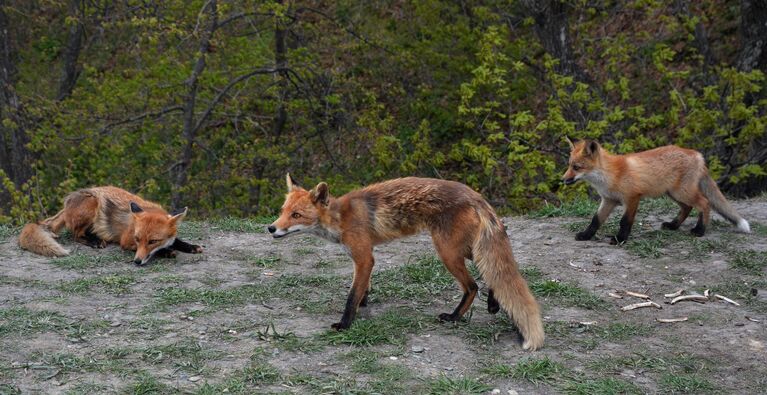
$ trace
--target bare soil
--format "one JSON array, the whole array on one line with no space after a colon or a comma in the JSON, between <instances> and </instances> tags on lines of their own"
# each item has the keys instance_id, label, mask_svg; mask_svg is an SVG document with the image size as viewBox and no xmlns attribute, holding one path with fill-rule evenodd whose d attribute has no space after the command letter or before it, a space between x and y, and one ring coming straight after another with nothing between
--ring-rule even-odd
<instances>
[{"instance_id":1,"label":"bare soil","mask_svg":"<svg viewBox=\"0 0 767 395\"><path fill-rule=\"evenodd\" d=\"M575 242L574 233L588 223L588 217L504 218L516 257L542 306L547 333L545 349L533 353L522 351L517 333L504 314L488 315L484 296L476 300L469 318L459 323L440 323L437 314L452 311L461 294L435 259L429 236L423 234L380 246L375 251L376 266L369 306L362 309L352 330L338 335L329 326L340 319L353 268L342 248L307 235L275 241L249 221L190 222L181 230L185 240L204 245L205 253L155 261L143 268L132 265L131 255L112 245L102 251L62 241L76 252L70 257L50 260L18 249L14 235L0 240L0 394L13 393L486 393L498 388L503 393L767 393L767 281L767 200L736 201L736 207L751 222L755 232L745 235L718 221L702 239L691 236L692 218L677 232L659 231L660 223L676 215L672 206L642 213L626 246L610 246L604 235L615 229L615 220L595 241ZM680 289L701 294L707 289L737 301L740 307L713 298L708 303L682 302L671 306L663 295ZM620 307L643 300L627 296L620 300L607 295L627 290L648 294L662 309L646 308L623 312ZM659 323L656 318L685 318L687 322Z\"/></svg>"}]
</instances>

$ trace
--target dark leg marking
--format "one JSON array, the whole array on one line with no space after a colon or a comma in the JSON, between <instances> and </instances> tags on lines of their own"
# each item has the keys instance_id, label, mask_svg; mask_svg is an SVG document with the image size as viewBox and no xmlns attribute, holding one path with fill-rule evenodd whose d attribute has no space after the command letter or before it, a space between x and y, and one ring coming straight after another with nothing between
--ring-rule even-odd
<instances>
[{"instance_id":1,"label":"dark leg marking","mask_svg":"<svg viewBox=\"0 0 767 395\"><path fill-rule=\"evenodd\" d=\"M472 283L467 291L465 291L461 300L457 306L452 313L443 313L438 316L441 321L448 321L452 322L460 320L462 316L461 312L470 298L470 296L472 300L477 291L478 287L476 283Z\"/></svg>"},{"instance_id":2,"label":"dark leg marking","mask_svg":"<svg viewBox=\"0 0 767 395\"><path fill-rule=\"evenodd\" d=\"M169 249L171 249L186 253L202 253L203 251L202 247L198 245L195 245L187 243L178 238L176 238L174 242Z\"/></svg>"},{"instance_id":3,"label":"dark leg marking","mask_svg":"<svg viewBox=\"0 0 767 395\"><path fill-rule=\"evenodd\" d=\"M96 234L92 233L89 228L88 230L86 230L81 242L86 245L93 248L105 248L107 243L103 240L99 238Z\"/></svg>"},{"instance_id":4,"label":"dark leg marking","mask_svg":"<svg viewBox=\"0 0 767 395\"><path fill-rule=\"evenodd\" d=\"M500 309L500 305L498 301L495 299L493 290L491 288L488 293L487 306L488 311L490 314L494 314L498 313Z\"/></svg>"},{"instance_id":5,"label":"dark leg marking","mask_svg":"<svg viewBox=\"0 0 767 395\"><path fill-rule=\"evenodd\" d=\"M332 324L331 327L336 330L341 330L349 328L354 319L356 315L357 303L356 305L355 299L356 299L355 295L357 292L355 288L352 288L348 295L346 304L344 312L340 322Z\"/></svg>"},{"instance_id":6,"label":"dark leg marking","mask_svg":"<svg viewBox=\"0 0 767 395\"><path fill-rule=\"evenodd\" d=\"M369 290L366 290L364 295L359 305L361 307L366 307L368 304Z\"/></svg>"},{"instance_id":7,"label":"dark leg marking","mask_svg":"<svg viewBox=\"0 0 767 395\"><path fill-rule=\"evenodd\" d=\"M632 228L633 224L633 218L631 218L627 215L624 215L620 222L620 226L619 231L617 235L613 237L610 244L621 244L627 240Z\"/></svg>"},{"instance_id":8,"label":"dark leg marking","mask_svg":"<svg viewBox=\"0 0 767 395\"><path fill-rule=\"evenodd\" d=\"M706 231L706 226L704 223L703 214L699 215L698 220L695 227L691 229L691 233L695 236L700 237L704 236Z\"/></svg>"},{"instance_id":9,"label":"dark leg marking","mask_svg":"<svg viewBox=\"0 0 767 395\"><path fill-rule=\"evenodd\" d=\"M158 258L175 258L177 255L176 251L175 251L170 248L163 248L155 253L154 256Z\"/></svg>"},{"instance_id":10,"label":"dark leg marking","mask_svg":"<svg viewBox=\"0 0 767 395\"><path fill-rule=\"evenodd\" d=\"M595 214L593 217L591 222L587 228L583 231L576 234L576 240L581 241L590 240L594 236L601 225L599 219L598 214Z\"/></svg>"}]
</instances>

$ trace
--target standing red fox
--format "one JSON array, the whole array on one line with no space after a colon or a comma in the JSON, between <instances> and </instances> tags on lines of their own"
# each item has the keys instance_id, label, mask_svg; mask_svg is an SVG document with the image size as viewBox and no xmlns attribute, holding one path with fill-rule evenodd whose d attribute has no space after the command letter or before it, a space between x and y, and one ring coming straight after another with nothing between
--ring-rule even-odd
<instances>
[{"instance_id":1,"label":"standing red fox","mask_svg":"<svg viewBox=\"0 0 767 395\"><path fill-rule=\"evenodd\" d=\"M123 249L137 251L133 262L138 265L143 265L156 255L175 256L174 250L189 253L203 253L200 246L189 244L177 238L177 224L185 217L187 210L175 215L170 215L157 204L145 200L120 188L108 186L77 190L69 194L64 201L64 208L54 216L40 222L27 224L22 230L18 241L21 248L46 256L64 256L70 253L54 240L59 232L64 226L71 231L76 241L95 248L104 248L108 242L119 243Z\"/></svg>"},{"instance_id":2,"label":"standing red fox","mask_svg":"<svg viewBox=\"0 0 767 395\"><path fill-rule=\"evenodd\" d=\"M503 225L491 207L480 194L458 182L413 177L390 180L351 192L338 198L333 198L329 195L327 183L321 182L311 192L299 187L288 174L287 179L288 193L279 218L267 228L274 238L302 232L312 233L345 246L354 261L354 273L352 285L341 321L331 326L338 330L347 329L354 319L359 305L366 305L371 275L374 263L373 246L394 239L410 235L425 229L430 231L437 252L446 267L463 288L463 298L453 312L441 314L439 318L446 321L458 321L470 307L479 288L465 266L465 259L472 259L489 286L488 311L494 314L503 306L519 329L524 339L523 349L535 350L543 346L544 334L539 307L518 269Z\"/></svg>"},{"instance_id":3,"label":"standing red fox","mask_svg":"<svg viewBox=\"0 0 767 395\"><path fill-rule=\"evenodd\" d=\"M605 221L615 206L621 204L625 206L625 213L621 220L619 232L612 240L611 244L622 243L627 239L634 221L640 199L644 197L656 197L666 194L679 204L680 211L676 218L662 224L663 229L676 230L685 220L693 207L699 211L698 222L691 232L697 236L703 236L710 221L710 209L712 208L737 227L741 232L750 233L749 225L727 201L709 174L702 155L698 151L672 146L665 146L641 152L624 155L614 155L609 153L595 141L583 140L574 144L568 139L571 149L568 171L562 176L565 184L572 184L579 180L584 180L594 187L601 197L601 203L588 228L576 235L576 240L590 240Z\"/></svg>"}]
</instances>

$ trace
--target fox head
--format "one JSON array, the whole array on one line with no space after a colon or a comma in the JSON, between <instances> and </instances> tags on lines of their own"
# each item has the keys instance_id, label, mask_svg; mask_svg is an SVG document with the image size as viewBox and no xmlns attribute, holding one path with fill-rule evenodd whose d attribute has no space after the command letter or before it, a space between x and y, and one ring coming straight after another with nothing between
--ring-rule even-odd
<instances>
[{"instance_id":1,"label":"fox head","mask_svg":"<svg viewBox=\"0 0 767 395\"><path fill-rule=\"evenodd\" d=\"M597 141L589 140L583 140L573 143L569 138L565 137L571 148L568 168L566 172L562 177L565 184L569 185L588 176L594 170L598 167L601 147Z\"/></svg>"},{"instance_id":2,"label":"fox head","mask_svg":"<svg viewBox=\"0 0 767 395\"><path fill-rule=\"evenodd\" d=\"M186 216L188 209L185 207L181 213L174 215L168 214L162 210L154 209L143 210L139 205L134 202L130 202L131 214L134 220L134 231L133 235L136 246L136 253L134 259L134 263L138 265L143 265L150 261L157 252L164 248L170 247L175 241L177 234L177 224Z\"/></svg>"},{"instance_id":3,"label":"fox head","mask_svg":"<svg viewBox=\"0 0 767 395\"><path fill-rule=\"evenodd\" d=\"M319 183L315 188L309 191L302 188L287 174L286 179L288 190L285 202L282 207L280 216L267 228L274 238L278 238L304 231L310 231L317 228L320 224L320 218L326 211L330 201L330 197L327 184L323 182Z\"/></svg>"}]
</instances>

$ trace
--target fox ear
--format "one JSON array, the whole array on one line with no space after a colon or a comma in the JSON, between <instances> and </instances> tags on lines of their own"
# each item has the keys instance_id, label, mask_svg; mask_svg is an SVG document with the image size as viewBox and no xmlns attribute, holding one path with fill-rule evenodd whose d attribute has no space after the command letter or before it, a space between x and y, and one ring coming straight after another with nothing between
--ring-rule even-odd
<instances>
[{"instance_id":1,"label":"fox ear","mask_svg":"<svg viewBox=\"0 0 767 395\"><path fill-rule=\"evenodd\" d=\"M288 188L288 192L291 192L300 188L300 187L291 176L289 172L286 175L286 183Z\"/></svg>"},{"instance_id":2,"label":"fox ear","mask_svg":"<svg viewBox=\"0 0 767 395\"><path fill-rule=\"evenodd\" d=\"M585 142L584 151L583 151L585 155L590 156L595 154L598 153L600 146L598 142L593 140L588 140L586 141Z\"/></svg>"},{"instance_id":3,"label":"fox ear","mask_svg":"<svg viewBox=\"0 0 767 395\"><path fill-rule=\"evenodd\" d=\"M574 144L568 136L565 136L565 138L570 147L571 150L575 148Z\"/></svg>"},{"instance_id":4,"label":"fox ear","mask_svg":"<svg viewBox=\"0 0 767 395\"><path fill-rule=\"evenodd\" d=\"M131 201L130 204L130 206L131 212L135 214L143 212L143 209L136 203Z\"/></svg>"},{"instance_id":5,"label":"fox ear","mask_svg":"<svg viewBox=\"0 0 767 395\"><path fill-rule=\"evenodd\" d=\"M320 182L315 188L310 191L310 198L312 202L316 204L318 203L324 206L328 204L329 200L328 185L324 182Z\"/></svg>"},{"instance_id":6,"label":"fox ear","mask_svg":"<svg viewBox=\"0 0 767 395\"><path fill-rule=\"evenodd\" d=\"M188 207L184 207L182 211L177 214L173 215L170 217L170 221L176 223L174 222L178 222L181 220L186 216L188 211Z\"/></svg>"}]
</instances>

